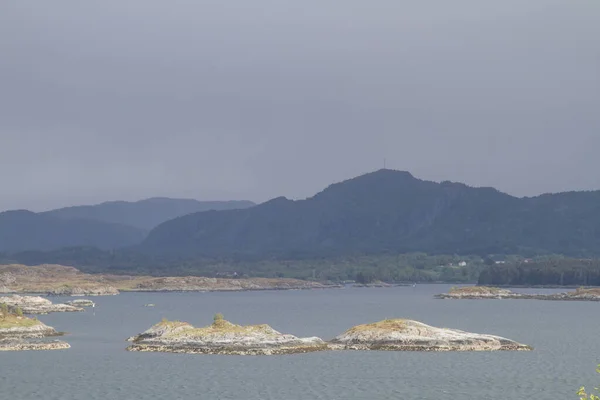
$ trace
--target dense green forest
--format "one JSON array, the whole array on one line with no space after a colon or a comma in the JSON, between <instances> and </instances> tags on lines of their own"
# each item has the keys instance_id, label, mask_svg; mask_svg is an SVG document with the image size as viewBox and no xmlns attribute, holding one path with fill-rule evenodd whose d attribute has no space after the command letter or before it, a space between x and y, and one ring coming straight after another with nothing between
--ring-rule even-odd
<instances>
[{"instance_id":1,"label":"dense green forest","mask_svg":"<svg viewBox=\"0 0 600 400\"><path fill-rule=\"evenodd\" d=\"M295 260L277 259L257 260L224 258L220 259L176 259L145 255L124 251L109 252L93 248L68 248L50 252L24 252L13 254L0 254L0 263L19 263L29 265L52 263L75 266L85 272L98 273L133 274L150 274L159 276L190 275L236 277L285 277L325 281L335 281L358 280L365 284L374 281L397 282L434 282L438 281L457 282L475 282L484 264L484 260L477 256L464 257L455 255L428 255L421 253L390 255L369 255Z\"/></svg>"},{"instance_id":2,"label":"dense green forest","mask_svg":"<svg viewBox=\"0 0 600 400\"><path fill-rule=\"evenodd\" d=\"M391 283L422 282L477 283L481 285L506 286L600 286L600 259L577 259L556 255L541 256L530 259L517 255L464 256L456 255L430 255L423 253L364 255L298 259L178 258L155 256L127 251L106 251L95 248L76 247L47 252L23 252L11 254L0 254L0 264L17 263L31 265L50 263L74 266L85 272L140 275L173 276L193 275L215 277L281 277L333 282L354 281L365 283L380 281Z\"/></svg>"},{"instance_id":3,"label":"dense green forest","mask_svg":"<svg viewBox=\"0 0 600 400\"><path fill-rule=\"evenodd\" d=\"M479 285L525 286L600 286L600 259L576 259L557 257L539 260L534 260L527 262L523 261L512 263L495 265L482 269L478 281Z\"/></svg>"},{"instance_id":4,"label":"dense green forest","mask_svg":"<svg viewBox=\"0 0 600 400\"><path fill-rule=\"evenodd\" d=\"M488 258L484 259L478 256L430 255L422 253L415 253L391 255L367 255L321 258L303 259L240 259L226 258L216 259L202 258L176 259L145 255L127 251L105 251L94 248L77 247L48 252L24 252L12 254L0 254L0 264L16 263L30 265L37 265L48 263L74 266L85 272L96 273L131 274L147 274L159 276L190 275L236 277L282 277L336 282L354 280L364 283L376 281L393 282L476 282L481 271L494 261ZM517 255L508 260L518 260Z\"/></svg>"}]
</instances>

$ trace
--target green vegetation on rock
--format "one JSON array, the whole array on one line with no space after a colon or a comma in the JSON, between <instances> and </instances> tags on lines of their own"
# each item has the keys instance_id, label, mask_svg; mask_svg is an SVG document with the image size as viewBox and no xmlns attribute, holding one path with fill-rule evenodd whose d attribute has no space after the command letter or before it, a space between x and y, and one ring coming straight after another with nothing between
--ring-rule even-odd
<instances>
[{"instance_id":1,"label":"green vegetation on rock","mask_svg":"<svg viewBox=\"0 0 600 400\"><path fill-rule=\"evenodd\" d=\"M578 391L577 393L580 399L581 400L600 400L600 396L596 394L586 391L585 387L582 386ZM596 370L597 373L600 373L600 366L599 364ZM599 388L595 388L595 390L599 393L600 393L600 389Z\"/></svg>"},{"instance_id":2,"label":"green vegetation on rock","mask_svg":"<svg viewBox=\"0 0 600 400\"><path fill-rule=\"evenodd\" d=\"M28 318L23 316L22 310L18 306L13 310L9 310L9 307L3 302L0 306L0 328L28 327L35 326L41 323L36 319Z\"/></svg>"}]
</instances>

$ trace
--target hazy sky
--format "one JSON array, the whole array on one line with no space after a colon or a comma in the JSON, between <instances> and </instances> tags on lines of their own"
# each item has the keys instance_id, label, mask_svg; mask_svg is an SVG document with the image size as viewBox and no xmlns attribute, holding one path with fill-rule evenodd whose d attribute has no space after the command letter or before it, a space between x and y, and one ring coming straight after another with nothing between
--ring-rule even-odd
<instances>
[{"instance_id":1,"label":"hazy sky","mask_svg":"<svg viewBox=\"0 0 600 400\"><path fill-rule=\"evenodd\" d=\"M150 0L54 1L1 0L0 9L0 209L23 208L41 210L59 206L119 199L133 200L153 196L262 200L281 195L296 199L310 196L330 183L378 169L386 157L389 168L408 170L422 179L462 181L475 186L493 186L517 196L576 189L600 189L600 2L596 0L359 0L214 0L162 1Z\"/></svg>"}]
</instances>

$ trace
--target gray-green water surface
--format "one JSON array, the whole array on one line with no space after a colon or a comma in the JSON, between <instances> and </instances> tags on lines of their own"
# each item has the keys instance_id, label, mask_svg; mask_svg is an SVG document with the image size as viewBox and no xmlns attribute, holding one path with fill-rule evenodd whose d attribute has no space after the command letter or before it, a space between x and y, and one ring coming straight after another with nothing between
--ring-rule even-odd
<instances>
[{"instance_id":1,"label":"gray-green water surface","mask_svg":"<svg viewBox=\"0 0 600 400\"><path fill-rule=\"evenodd\" d=\"M115 296L94 298L98 306L83 313L50 314L39 318L59 330L70 332L65 338L73 347L66 351L0 353L0 399L23 400L229 399L233 400L428 399L468 400L475 399L576 399L575 391L582 384L591 387L600 385L600 376L593 371L600 360L600 303L523 300L436 300L432 295L449 290L448 285L419 285L415 287L330 289L326 290L211 293L128 293ZM229 321L242 324L267 323L282 332L330 339L353 325L397 317L414 319L436 326L500 335L536 347L533 352L472 352L450 353L386 352L329 352L280 356L222 356L125 352L126 338L146 329L163 318L184 320L197 325L208 325L216 312L222 312ZM69 300L65 298L52 298L55 302ZM152 302L156 307L143 307Z\"/></svg>"}]
</instances>

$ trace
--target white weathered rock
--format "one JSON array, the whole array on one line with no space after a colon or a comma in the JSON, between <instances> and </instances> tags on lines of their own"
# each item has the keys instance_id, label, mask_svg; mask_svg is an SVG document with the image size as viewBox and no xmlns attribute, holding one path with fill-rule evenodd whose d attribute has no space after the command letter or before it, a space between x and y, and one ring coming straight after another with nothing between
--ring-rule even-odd
<instances>
[{"instance_id":1,"label":"white weathered rock","mask_svg":"<svg viewBox=\"0 0 600 400\"><path fill-rule=\"evenodd\" d=\"M62 335L53 328L42 323L42 322L30 319L26 317L10 315L8 319L3 316L0 320L0 351L46 350L52 350L65 349L71 347L67 343L60 341L46 341L42 339Z\"/></svg>"},{"instance_id":2,"label":"white weathered rock","mask_svg":"<svg viewBox=\"0 0 600 400\"><path fill-rule=\"evenodd\" d=\"M40 341L36 342L20 340L11 340L7 341L3 340L0 340L0 351L29 351L36 350L34 351L46 350L59 350L68 349L71 347L68 343L61 341L57 340L46 342Z\"/></svg>"},{"instance_id":3,"label":"white weathered rock","mask_svg":"<svg viewBox=\"0 0 600 400\"><path fill-rule=\"evenodd\" d=\"M129 339L133 344L128 347L128 351L150 351L199 354L257 355L268 355L302 353L327 350L327 344L318 337L302 338L287 334L283 334L266 325L241 326L232 324L224 320L217 320L212 325L202 328L195 328L187 323L164 321L158 324L141 334Z\"/></svg>"},{"instance_id":4,"label":"white weathered rock","mask_svg":"<svg viewBox=\"0 0 600 400\"><path fill-rule=\"evenodd\" d=\"M574 291L570 292L547 294L538 294L516 293L509 290L482 286L468 286L449 290L449 293L439 294L433 297L441 299L509 299L542 300L571 301L600 301L600 289L596 288L579 288Z\"/></svg>"},{"instance_id":5,"label":"white weathered rock","mask_svg":"<svg viewBox=\"0 0 600 400\"><path fill-rule=\"evenodd\" d=\"M73 286L75 287L65 286L59 287L48 291L48 295L73 296L101 296L118 295L119 291L115 287L107 285L98 285L94 286L85 287Z\"/></svg>"},{"instance_id":6,"label":"white weathered rock","mask_svg":"<svg viewBox=\"0 0 600 400\"><path fill-rule=\"evenodd\" d=\"M95 307L95 303L93 301L86 299L76 299L78 300L74 300L65 302L65 304L76 307Z\"/></svg>"},{"instance_id":7,"label":"white weathered rock","mask_svg":"<svg viewBox=\"0 0 600 400\"><path fill-rule=\"evenodd\" d=\"M7 338L41 338L51 336L58 336L59 334L55 329L40 322L35 325L31 326L22 326L4 327L0 327L0 338L6 339Z\"/></svg>"},{"instance_id":8,"label":"white weathered rock","mask_svg":"<svg viewBox=\"0 0 600 400\"><path fill-rule=\"evenodd\" d=\"M506 350L532 350L530 347L499 336L471 333L453 329L437 328L413 320L396 319L380 321L376 323L357 326L334 338L330 343L331 348L337 350L385 350L408 351L483 351Z\"/></svg>"},{"instance_id":9,"label":"white weathered rock","mask_svg":"<svg viewBox=\"0 0 600 400\"><path fill-rule=\"evenodd\" d=\"M46 314L52 312L79 312L85 309L64 304L53 304L51 301L38 296L26 296L14 295L12 296L0 297L0 304L5 303L11 308L19 308L26 314Z\"/></svg>"}]
</instances>

